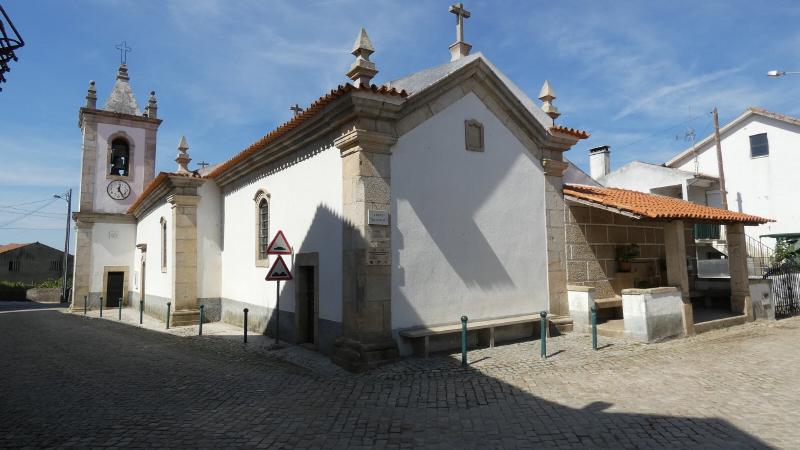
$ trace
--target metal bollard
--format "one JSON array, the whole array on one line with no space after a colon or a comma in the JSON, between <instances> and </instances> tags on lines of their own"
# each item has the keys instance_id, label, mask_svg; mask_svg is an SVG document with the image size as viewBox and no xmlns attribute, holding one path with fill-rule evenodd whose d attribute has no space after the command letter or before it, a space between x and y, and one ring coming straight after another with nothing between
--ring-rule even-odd
<instances>
[{"instance_id":1,"label":"metal bollard","mask_svg":"<svg viewBox=\"0 0 800 450\"><path fill-rule=\"evenodd\" d=\"M591 308L591 316L592 338L592 346L593 350L597 350L597 307L594 303Z\"/></svg>"},{"instance_id":2,"label":"metal bollard","mask_svg":"<svg viewBox=\"0 0 800 450\"><path fill-rule=\"evenodd\" d=\"M85 296L84 299L84 315L87 315L88 307L88 296Z\"/></svg>"},{"instance_id":3,"label":"metal bollard","mask_svg":"<svg viewBox=\"0 0 800 450\"><path fill-rule=\"evenodd\" d=\"M101 295L99 298L99 305L100 313L99 315L102 319L103 315L103 298Z\"/></svg>"},{"instance_id":4,"label":"metal bollard","mask_svg":"<svg viewBox=\"0 0 800 450\"><path fill-rule=\"evenodd\" d=\"M461 336L461 345L462 359L461 363L462 367L467 367L467 327L468 317L464 314L461 318L462 327Z\"/></svg>"},{"instance_id":5,"label":"metal bollard","mask_svg":"<svg viewBox=\"0 0 800 450\"><path fill-rule=\"evenodd\" d=\"M200 306L199 325L199 330L198 335L202 335L203 322L204 318L204 305L201 304Z\"/></svg>"},{"instance_id":6,"label":"metal bollard","mask_svg":"<svg viewBox=\"0 0 800 450\"><path fill-rule=\"evenodd\" d=\"M170 316L171 302L167 302L167 306L166 323L166 329L169 329L170 325L169 324L170 320Z\"/></svg>"},{"instance_id":7,"label":"metal bollard","mask_svg":"<svg viewBox=\"0 0 800 450\"><path fill-rule=\"evenodd\" d=\"M244 311L244 342L246 345L247 341L247 330L248 314L249 310L248 308L244 308L243 313Z\"/></svg>"},{"instance_id":8,"label":"metal bollard","mask_svg":"<svg viewBox=\"0 0 800 450\"><path fill-rule=\"evenodd\" d=\"M118 320L121 321L122 319L122 315L123 299L121 298L119 298L118 311Z\"/></svg>"},{"instance_id":9,"label":"metal bollard","mask_svg":"<svg viewBox=\"0 0 800 450\"><path fill-rule=\"evenodd\" d=\"M143 323L143 315L144 299L140 300L140 325L144 324Z\"/></svg>"},{"instance_id":10,"label":"metal bollard","mask_svg":"<svg viewBox=\"0 0 800 450\"><path fill-rule=\"evenodd\" d=\"M540 355L542 359L546 359L547 356L546 351L546 342L547 326L548 328L547 321L547 315L546 311L542 311L540 314L541 341L540 343L541 355Z\"/></svg>"}]
</instances>

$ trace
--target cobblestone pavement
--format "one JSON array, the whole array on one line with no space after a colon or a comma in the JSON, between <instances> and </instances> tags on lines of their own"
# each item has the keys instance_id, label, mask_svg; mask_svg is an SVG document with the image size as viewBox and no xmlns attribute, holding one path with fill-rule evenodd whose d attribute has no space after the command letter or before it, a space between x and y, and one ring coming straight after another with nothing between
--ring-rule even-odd
<instances>
[{"instance_id":1,"label":"cobblestone pavement","mask_svg":"<svg viewBox=\"0 0 800 450\"><path fill-rule=\"evenodd\" d=\"M217 447L365 447L499 448L503 447L612 448L721 448L800 447L796 424L800 422L800 349L800 318L768 324L756 323L650 346L601 338L601 350L592 352L587 336L571 334L548 340L549 359L539 360L537 340L469 352L470 367L460 368L458 355L406 359L366 374L353 375L327 368L316 355L296 347L276 351L217 336L183 336L46 309L10 312L23 308L0 305L0 447Z\"/></svg>"}]
</instances>

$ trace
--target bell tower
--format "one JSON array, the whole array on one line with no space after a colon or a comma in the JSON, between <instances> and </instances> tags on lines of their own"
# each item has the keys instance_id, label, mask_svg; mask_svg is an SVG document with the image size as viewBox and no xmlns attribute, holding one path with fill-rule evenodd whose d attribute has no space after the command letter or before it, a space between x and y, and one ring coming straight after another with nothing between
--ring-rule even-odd
<instances>
[{"instance_id":1,"label":"bell tower","mask_svg":"<svg viewBox=\"0 0 800 450\"><path fill-rule=\"evenodd\" d=\"M154 91L150 92L147 105L142 113L132 91L123 53L114 84L103 108L98 108L95 81L89 83L85 105L79 109L79 127L82 133L82 158L78 210L74 215L77 229L72 308L83 308L85 296L89 301L89 307L98 307L102 296L104 307L116 306L119 297L127 299L133 272L132 266L135 241L135 219L126 212L155 176L156 138L161 121L157 116L157 102ZM113 298L109 298L109 283L117 284L122 279L122 286L113 286Z\"/></svg>"}]
</instances>

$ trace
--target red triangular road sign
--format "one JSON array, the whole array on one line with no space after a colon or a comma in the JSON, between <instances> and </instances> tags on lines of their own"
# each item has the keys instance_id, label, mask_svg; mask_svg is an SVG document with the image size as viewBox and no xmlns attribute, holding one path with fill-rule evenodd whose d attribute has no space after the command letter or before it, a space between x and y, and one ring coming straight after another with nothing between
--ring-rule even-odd
<instances>
[{"instance_id":1,"label":"red triangular road sign","mask_svg":"<svg viewBox=\"0 0 800 450\"><path fill-rule=\"evenodd\" d=\"M291 254L292 252L291 248L286 238L280 229L266 250L268 254L276 254L280 255L285 254Z\"/></svg>"},{"instance_id":2,"label":"red triangular road sign","mask_svg":"<svg viewBox=\"0 0 800 450\"><path fill-rule=\"evenodd\" d=\"M276 260L269 271L265 279L267 281L292 280L292 275L281 256L278 256Z\"/></svg>"}]
</instances>

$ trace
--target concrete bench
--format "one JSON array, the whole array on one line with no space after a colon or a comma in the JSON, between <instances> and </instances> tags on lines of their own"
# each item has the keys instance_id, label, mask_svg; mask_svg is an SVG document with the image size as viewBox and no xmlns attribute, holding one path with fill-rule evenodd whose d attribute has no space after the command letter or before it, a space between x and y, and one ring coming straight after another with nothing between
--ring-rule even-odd
<instances>
[{"instance_id":1,"label":"concrete bench","mask_svg":"<svg viewBox=\"0 0 800 450\"><path fill-rule=\"evenodd\" d=\"M512 316L504 318L469 321L467 325L467 331L484 330L488 335L481 341L488 342L489 348L494 347L495 341L495 328L521 324L539 322L541 317L538 313L533 315L524 315ZM400 336L407 339L422 339L423 343L422 352L424 357L429 357L430 341L430 337L461 332L462 326L460 322L427 327L409 328L399 332Z\"/></svg>"},{"instance_id":2,"label":"concrete bench","mask_svg":"<svg viewBox=\"0 0 800 450\"><path fill-rule=\"evenodd\" d=\"M610 297L608 298L595 299L594 302L597 308L598 309L613 308L622 307L622 297Z\"/></svg>"}]
</instances>

